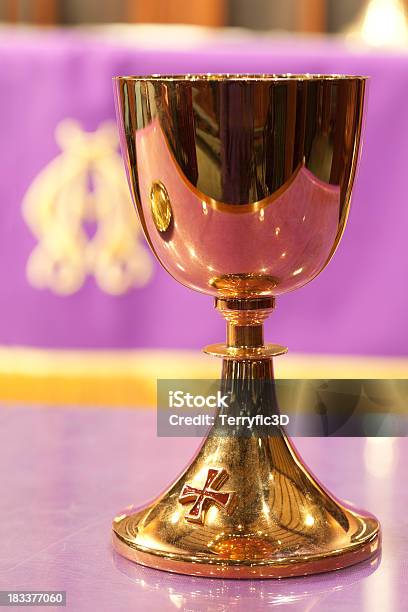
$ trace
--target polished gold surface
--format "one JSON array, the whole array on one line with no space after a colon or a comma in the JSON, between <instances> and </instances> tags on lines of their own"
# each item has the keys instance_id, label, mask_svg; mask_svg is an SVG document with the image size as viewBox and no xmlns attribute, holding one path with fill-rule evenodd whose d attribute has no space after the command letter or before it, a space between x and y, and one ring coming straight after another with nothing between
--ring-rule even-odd
<instances>
[{"instance_id":1,"label":"polished gold surface","mask_svg":"<svg viewBox=\"0 0 408 612\"><path fill-rule=\"evenodd\" d=\"M130 508L115 519L113 540L115 548L126 557L142 564L179 573L230 578L279 577L311 574L347 566L374 555L380 545L378 521L372 516L355 510L331 497L303 465L294 448L285 435L264 436L256 432L249 437L224 435L215 427L186 471L160 498L141 510ZM249 388L254 379L270 379L272 375L271 360L224 362L223 377L227 384L247 384ZM209 489L208 483L212 471L224 476L216 486ZM243 412L252 413L256 409L255 404L242 406ZM191 509L207 503L202 513L198 507L191 521ZM220 499L214 499L214 495L225 495Z\"/></svg>"},{"instance_id":2,"label":"polished gold surface","mask_svg":"<svg viewBox=\"0 0 408 612\"><path fill-rule=\"evenodd\" d=\"M114 80L122 150L134 203L150 247L170 274L184 285L214 296L215 306L227 322L227 342L206 347L206 353L223 357L223 385L232 390L240 414L276 413L275 398L252 393L255 383L273 380L271 357L287 352L285 347L264 343L263 323L275 306L275 296L306 284L324 268L339 242L347 217L359 149L364 102L365 78L336 75L191 75L167 77L120 77ZM294 576L338 569L375 555L380 546L379 523L374 517L338 502L313 478L280 428L267 435L254 428L249 436L238 430L228 436L215 425L195 458L171 488L144 509L128 509L113 521L113 544L122 555L145 565L180 573L231 578Z\"/></svg>"},{"instance_id":3,"label":"polished gold surface","mask_svg":"<svg viewBox=\"0 0 408 612\"><path fill-rule=\"evenodd\" d=\"M160 181L154 181L151 186L150 191L151 212L153 220L158 231L163 233L169 229L172 218L172 212L170 200L166 188Z\"/></svg>"},{"instance_id":4,"label":"polished gold surface","mask_svg":"<svg viewBox=\"0 0 408 612\"><path fill-rule=\"evenodd\" d=\"M269 358L287 353L287 347L276 344L264 343L263 323L272 311L275 305L275 299L271 297L257 298L216 298L215 307L223 316L227 323L227 336L225 344L219 343L206 346L203 351L210 355L227 359L250 360L271 359Z\"/></svg>"},{"instance_id":5,"label":"polished gold surface","mask_svg":"<svg viewBox=\"0 0 408 612\"><path fill-rule=\"evenodd\" d=\"M274 296L302 286L316 276L325 266L336 248L347 218L360 141L366 81L363 77L324 75L189 75L166 77L120 77L114 80L120 134L127 173L134 201L148 241L159 260L172 276L187 286L215 296L239 297ZM158 181L166 191L171 205L174 226L163 233L151 208L151 185Z\"/></svg>"}]
</instances>

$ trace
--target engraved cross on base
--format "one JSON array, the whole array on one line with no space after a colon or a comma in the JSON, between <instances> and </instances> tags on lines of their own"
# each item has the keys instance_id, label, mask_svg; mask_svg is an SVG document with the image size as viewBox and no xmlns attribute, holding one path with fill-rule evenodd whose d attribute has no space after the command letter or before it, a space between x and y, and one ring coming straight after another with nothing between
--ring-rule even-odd
<instances>
[{"instance_id":1,"label":"engraved cross on base","mask_svg":"<svg viewBox=\"0 0 408 612\"><path fill-rule=\"evenodd\" d=\"M219 490L229 477L228 473L224 469L210 468L203 488L201 489L195 488L187 484L184 485L178 500L181 504L186 504L194 502L189 512L185 515L185 519L189 522L204 525L205 513L212 504L226 510L230 514L232 500L235 494L234 492L221 492Z\"/></svg>"}]
</instances>

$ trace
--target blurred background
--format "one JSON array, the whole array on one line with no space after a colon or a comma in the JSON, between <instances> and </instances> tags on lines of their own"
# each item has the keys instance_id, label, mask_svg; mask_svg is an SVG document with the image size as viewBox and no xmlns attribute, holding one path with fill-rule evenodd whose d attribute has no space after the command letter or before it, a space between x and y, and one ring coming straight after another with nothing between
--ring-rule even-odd
<instances>
[{"instance_id":1,"label":"blurred background","mask_svg":"<svg viewBox=\"0 0 408 612\"><path fill-rule=\"evenodd\" d=\"M266 340L288 346L289 353L273 361L277 378L408 378L408 213L407 196L408 126L408 0L0 0L0 433L1 540L0 571L6 589L66 589L73 610L140 609L183 609L215 608L219 599L234 609L278 604L304 609L396 610L406 595L406 541L400 509L404 504L407 456L405 440L390 437L344 440L297 439L303 457L330 490L379 516L384 534L383 558L378 572L374 564L295 585L211 581L212 585L151 572L112 559L108 542L112 515L130 502L141 503L153 496L182 470L199 439L157 438L154 410L142 410L156 405L156 378L218 378L221 361L200 354L202 346L225 339L225 325L209 298L179 285L158 265L146 245L132 207L118 145L111 81L113 75L192 72L341 73L371 76L362 156L345 235L333 260L311 284L281 298L266 325Z\"/></svg>"},{"instance_id":2,"label":"blurred background","mask_svg":"<svg viewBox=\"0 0 408 612\"><path fill-rule=\"evenodd\" d=\"M408 154L408 121L405 104L408 88L408 0L189 0L68 0L1 0L0 7L0 190L1 208L0 373L2 398L12 400L133 403L151 403L156 376L214 376L220 364L197 353L203 345L224 339L224 325L208 298L178 285L161 269L147 249L131 205L118 147L111 82L113 75L193 72L340 73L365 74L371 77L363 153L347 229L334 261L311 284L278 300L277 307L267 324L268 340L290 346L290 355L277 361L278 375L303 377L308 375L407 376L408 334L407 248L406 161Z\"/></svg>"},{"instance_id":3,"label":"blurred background","mask_svg":"<svg viewBox=\"0 0 408 612\"><path fill-rule=\"evenodd\" d=\"M37 25L58 25L63 26L102 23L140 23L189 24L213 27L239 27L257 30L272 30L277 31L335 33L341 31L357 18L362 16L371 21L377 12L377 18L382 17L381 24L384 29L384 15L388 14L387 20L394 19L398 14L401 19L406 2L394 0L343 0L339 2L335 0L253 0L249 2L245 0L192 0L187 3L182 0L108 0L102 3L96 0L3 0L0 15L1 20L13 23L27 23Z\"/></svg>"}]
</instances>

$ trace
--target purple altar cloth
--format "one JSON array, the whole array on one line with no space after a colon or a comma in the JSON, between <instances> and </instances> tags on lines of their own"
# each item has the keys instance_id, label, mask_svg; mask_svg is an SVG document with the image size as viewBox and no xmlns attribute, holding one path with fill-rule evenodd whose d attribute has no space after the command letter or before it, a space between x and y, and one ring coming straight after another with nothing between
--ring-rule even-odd
<instances>
[{"instance_id":1,"label":"purple altar cloth","mask_svg":"<svg viewBox=\"0 0 408 612\"><path fill-rule=\"evenodd\" d=\"M395 612L405 610L408 593L407 539L408 527L405 508L408 501L406 479L407 439L301 439L296 443L304 458L319 479L337 495L375 513L381 521L383 532L382 558L343 570L311 577L271 581L232 581L179 576L140 567L114 554L110 544L111 518L129 503L141 504L157 495L182 469L199 443L197 439L156 438L155 412L145 410L2 407L0 411L0 514L0 590L67 590L67 610L74 612L107 612L191 610L243 610L260 611L271 607L298 612L306 611Z\"/></svg>"},{"instance_id":2,"label":"purple altar cloth","mask_svg":"<svg viewBox=\"0 0 408 612\"><path fill-rule=\"evenodd\" d=\"M59 297L46 290L33 289L26 280L25 269L28 257L36 242L22 218L21 203L31 180L59 153L53 134L56 124L67 117L78 119L86 130L95 130L100 122L114 117L111 77L118 74L194 72L284 72L359 73L371 76L363 156L355 190L349 222L339 250L327 269L305 288L280 298L268 325L268 340L288 345L292 351L309 352L399 355L408 355L407 227L408 221L406 160L408 156L408 116L406 108L408 81L408 55L354 50L341 46L339 42L257 39L219 42L183 50L159 49L155 50L105 41L101 38L59 31L53 33L14 35L3 32L0 37L0 126L1 210L0 235L2 288L0 292L0 345L82 348L175 347L197 348L224 338L224 324L212 309L211 300L178 285L156 263L153 278L145 288L132 290L123 296L113 297L103 293L91 278L75 295Z\"/></svg>"}]
</instances>

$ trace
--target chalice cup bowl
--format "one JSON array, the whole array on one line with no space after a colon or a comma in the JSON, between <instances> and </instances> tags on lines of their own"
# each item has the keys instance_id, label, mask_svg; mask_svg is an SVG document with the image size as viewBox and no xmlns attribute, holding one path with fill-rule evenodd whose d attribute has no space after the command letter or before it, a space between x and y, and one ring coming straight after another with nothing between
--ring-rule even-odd
<instances>
[{"instance_id":1,"label":"chalice cup bowl","mask_svg":"<svg viewBox=\"0 0 408 612\"><path fill-rule=\"evenodd\" d=\"M241 415L270 409L264 396L257 400L251 392L254 383L273 380L272 358L286 352L286 347L263 342L263 322L272 311L277 296L305 285L326 266L338 245L346 223L360 146L366 77L334 75L203 75L123 77L114 78L116 107L124 161L133 201L150 248L164 267L181 284L214 297L217 310L226 318L226 342L205 347L205 352L222 358L222 383L232 390ZM311 475L281 427L271 436L254 429L250 435L225 435L215 424L187 469L169 488L146 508L130 508L113 520L113 546L122 555L145 566L186 574L230 578L277 578L323 572L351 565L374 556L380 548L380 526L375 517L339 502Z\"/></svg>"}]
</instances>

